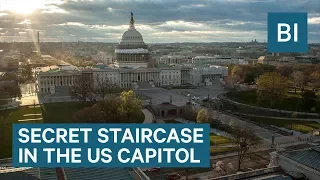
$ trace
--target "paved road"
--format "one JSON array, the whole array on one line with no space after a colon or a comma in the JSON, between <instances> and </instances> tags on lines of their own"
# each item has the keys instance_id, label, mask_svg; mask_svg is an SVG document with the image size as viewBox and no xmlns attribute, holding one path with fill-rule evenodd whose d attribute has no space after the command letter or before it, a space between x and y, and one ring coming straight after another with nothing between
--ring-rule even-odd
<instances>
[{"instance_id":1,"label":"paved road","mask_svg":"<svg viewBox=\"0 0 320 180\"><path fill-rule=\"evenodd\" d=\"M214 118L216 118L223 122L223 123L236 125L248 127L252 129L256 135L269 142L271 142L272 138L272 136L278 137L282 137L282 135L276 133L266 129L260 127L248 122L244 121L241 120L235 117L219 112L215 111L214 116Z\"/></svg>"},{"instance_id":2,"label":"paved road","mask_svg":"<svg viewBox=\"0 0 320 180\"><path fill-rule=\"evenodd\" d=\"M210 86L199 87L196 89L174 89L170 91L172 91L177 93L178 94L182 94L180 95L185 96L189 93L192 98L194 96L199 97L199 101L200 101L208 97L209 94L209 98L217 97L217 95L222 93L226 91L224 89L220 84L216 83L215 83Z\"/></svg>"},{"instance_id":3,"label":"paved road","mask_svg":"<svg viewBox=\"0 0 320 180\"><path fill-rule=\"evenodd\" d=\"M152 105L153 104L160 104L164 102L170 102L170 97L172 97L172 103L176 105L181 106L185 105L189 100L189 98L173 91L172 90L168 90L161 88L152 88L148 89L139 89L134 91L139 95L141 94L150 98L151 98Z\"/></svg>"}]
</instances>

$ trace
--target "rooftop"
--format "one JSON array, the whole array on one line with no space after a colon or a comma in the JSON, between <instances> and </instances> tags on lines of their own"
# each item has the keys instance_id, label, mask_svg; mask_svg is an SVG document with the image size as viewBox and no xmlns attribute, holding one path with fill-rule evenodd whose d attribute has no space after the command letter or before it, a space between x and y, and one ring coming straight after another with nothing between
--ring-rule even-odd
<instances>
[{"instance_id":1,"label":"rooftop","mask_svg":"<svg viewBox=\"0 0 320 180\"><path fill-rule=\"evenodd\" d=\"M314 148L300 150L288 151L279 152L279 155L281 155L299 163L309 167L318 171L320 171L320 147L312 147Z\"/></svg>"}]
</instances>

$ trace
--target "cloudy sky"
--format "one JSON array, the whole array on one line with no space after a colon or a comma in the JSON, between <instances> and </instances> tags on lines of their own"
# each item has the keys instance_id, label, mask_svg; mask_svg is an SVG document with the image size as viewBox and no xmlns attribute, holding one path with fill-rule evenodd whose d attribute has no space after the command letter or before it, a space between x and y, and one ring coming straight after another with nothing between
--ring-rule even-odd
<instances>
[{"instance_id":1,"label":"cloudy sky","mask_svg":"<svg viewBox=\"0 0 320 180\"><path fill-rule=\"evenodd\" d=\"M228 42L233 41L242 42L254 40L263 41L267 40L267 12L308 12L309 43L320 43L320 0L0 0L0 41L30 41L34 39L34 35L36 31L40 31L42 41L75 41L112 42L117 42L121 39L122 34L129 26L130 11L134 13L136 24L136 29L143 35L144 39L147 43L177 42Z\"/></svg>"}]
</instances>

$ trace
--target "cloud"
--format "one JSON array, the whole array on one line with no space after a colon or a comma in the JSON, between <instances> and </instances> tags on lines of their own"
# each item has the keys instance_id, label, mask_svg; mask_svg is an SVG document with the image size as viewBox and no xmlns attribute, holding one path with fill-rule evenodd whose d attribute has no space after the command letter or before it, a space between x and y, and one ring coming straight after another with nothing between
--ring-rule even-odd
<instances>
[{"instance_id":1,"label":"cloud","mask_svg":"<svg viewBox=\"0 0 320 180\"><path fill-rule=\"evenodd\" d=\"M146 42L185 42L238 41L250 41L253 39L260 41L267 39L267 12L309 12L309 29L310 38L309 42L320 42L320 35L317 33L320 28L320 0L206 0L202 1L196 0L87 0L51 0L45 2L45 6L36 10L32 13L24 16L20 14L15 14L6 10L0 11L0 27L9 31L14 28L34 30L43 32L43 36L44 40L69 41L85 40L118 42L121 39L122 33L126 31L129 26L130 11L133 11L136 24L136 28L143 35Z\"/></svg>"},{"instance_id":2,"label":"cloud","mask_svg":"<svg viewBox=\"0 0 320 180\"><path fill-rule=\"evenodd\" d=\"M308 21L309 24L320 24L320 17L311 17L313 18L309 18Z\"/></svg>"}]
</instances>

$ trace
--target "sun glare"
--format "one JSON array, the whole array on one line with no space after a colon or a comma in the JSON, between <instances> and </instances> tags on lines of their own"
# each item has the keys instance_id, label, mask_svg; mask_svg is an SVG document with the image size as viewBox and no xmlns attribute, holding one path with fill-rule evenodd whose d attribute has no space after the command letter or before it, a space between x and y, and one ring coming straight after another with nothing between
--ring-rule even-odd
<instances>
[{"instance_id":1,"label":"sun glare","mask_svg":"<svg viewBox=\"0 0 320 180\"><path fill-rule=\"evenodd\" d=\"M44 8L45 3L44 1L46 0L16 0L9 3L6 3L5 8L6 10L11 11L15 13L22 14L29 14L33 12L38 9L43 8Z\"/></svg>"}]
</instances>

